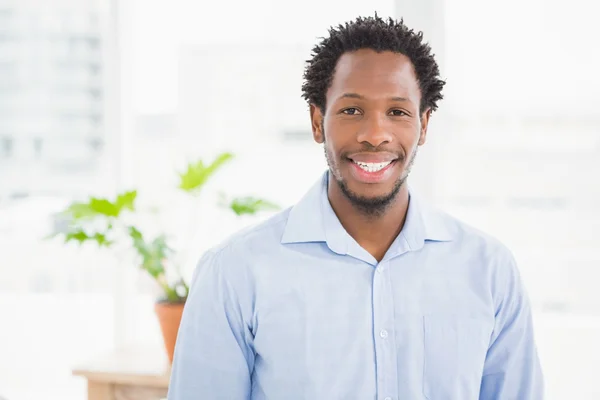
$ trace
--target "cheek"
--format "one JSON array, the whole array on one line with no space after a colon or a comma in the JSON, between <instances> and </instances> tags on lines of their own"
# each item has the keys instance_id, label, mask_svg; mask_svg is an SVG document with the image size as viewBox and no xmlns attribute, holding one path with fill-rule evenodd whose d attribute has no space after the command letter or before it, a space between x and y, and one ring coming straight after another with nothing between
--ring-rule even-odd
<instances>
[{"instance_id":1,"label":"cheek","mask_svg":"<svg viewBox=\"0 0 600 400\"><path fill-rule=\"evenodd\" d=\"M340 158L343 153L343 145L329 135L324 142L323 145L331 158L338 164Z\"/></svg>"},{"instance_id":2,"label":"cheek","mask_svg":"<svg viewBox=\"0 0 600 400\"><path fill-rule=\"evenodd\" d=\"M334 118L325 121L321 130L323 138L323 142L330 148L332 153L343 153L343 149L353 145L356 146L355 136L353 134L354 130L350 128Z\"/></svg>"},{"instance_id":3,"label":"cheek","mask_svg":"<svg viewBox=\"0 0 600 400\"><path fill-rule=\"evenodd\" d=\"M337 163L337 159L338 159L337 155L332 145L330 140L326 140L323 145L326 155L331 162L333 162Z\"/></svg>"},{"instance_id":4,"label":"cheek","mask_svg":"<svg viewBox=\"0 0 600 400\"><path fill-rule=\"evenodd\" d=\"M418 123L411 123L410 126L405 126L400 135L398 135L397 139L401 144L401 145L409 154L416 147L424 143L425 137L422 133L421 124L417 122Z\"/></svg>"}]
</instances>

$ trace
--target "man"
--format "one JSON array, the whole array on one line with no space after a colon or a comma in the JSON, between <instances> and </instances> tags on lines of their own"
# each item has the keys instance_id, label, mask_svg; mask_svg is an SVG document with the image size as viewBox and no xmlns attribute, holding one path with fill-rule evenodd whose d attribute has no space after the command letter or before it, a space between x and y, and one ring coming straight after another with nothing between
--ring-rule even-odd
<instances>
[{"instance_id":1,"label":"man","mask_svg":"<svg viewBox=\"0 0 600 400\"><path fill-rule=\"evenodd\" d=\"M533 332L530 306L511 253L498 241L425 204L406 184L418 147L426 143L428 121L442 98L443 81L428 45L403 23L376 17L359 19L329 31L331 35L316 46L305 71L304 96L309 104L314 139L324 147L329 169L298 204L253 229L240 233L203 256L196 271L179 332L170 385L169 400L214 399L239 400L348 399L412 400L541 399L543 384Z\"/></svg>"}]
</instances>

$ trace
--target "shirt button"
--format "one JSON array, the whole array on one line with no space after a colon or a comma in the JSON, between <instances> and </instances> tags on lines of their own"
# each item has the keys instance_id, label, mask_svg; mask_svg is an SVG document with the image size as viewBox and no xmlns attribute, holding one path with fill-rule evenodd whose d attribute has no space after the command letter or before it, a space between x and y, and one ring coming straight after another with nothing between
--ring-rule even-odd
<instances>
[{"instance_id":1,"label":"shirt button","mask_svg":"<svg viewBox=\"0 0 600 400\"><path fill-rule=\"evenodd\" d=\"M388 336L388 332L385 330L381 330L380 332L380 336L383 338L387 338Z\"/></svg>"}]
</instances>

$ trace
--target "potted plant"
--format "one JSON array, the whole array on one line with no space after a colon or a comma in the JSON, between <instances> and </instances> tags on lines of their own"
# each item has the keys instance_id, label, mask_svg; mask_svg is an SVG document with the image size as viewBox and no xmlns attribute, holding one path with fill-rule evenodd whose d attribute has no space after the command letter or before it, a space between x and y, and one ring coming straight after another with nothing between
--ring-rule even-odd
<instances>
[{"instance_id":1,"label":"potted plant","mask_svg":"<svg viewBox=\"0 0 600 400\"><path fill-rule=\"evenodd\" d=\"M156 284L161 294L154 304L168 358L172 362L175 343L183 309L190 289L181 273L178 263L175 259L176 252L168 243L169 236L165 233L152 236L142 233L143 229L135 223L130 222L128 217L139 213L136 202L138 195L137 189L120 193L113 199L94 197L89 197L86 201L73 203L62 212L68 222L66 229L53 233L51 237L62 236L65 242L90 243L107 249L119 246L127 250L132 250L138 265ZM213 161L207 165L201 160L189 163L184 171L179 173L177 189L188 196L197 196L205 185L223 165L232 159L232 153L222 153ZM279 209L277 205L265 200L249 196L234 198L228 201L222 193L220 203L236 215L252 215L262 211Z\"/></svg>"}]
</instances>

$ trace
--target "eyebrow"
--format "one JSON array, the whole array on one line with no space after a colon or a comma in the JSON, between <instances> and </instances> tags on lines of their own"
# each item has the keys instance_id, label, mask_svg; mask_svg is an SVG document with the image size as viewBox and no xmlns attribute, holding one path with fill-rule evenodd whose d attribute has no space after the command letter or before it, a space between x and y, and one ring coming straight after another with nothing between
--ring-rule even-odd
<instances>
[{"instance_id":1,"label":"eyebrow","mask_svg":"<svg viewBox=\"0 0 600 400\"><path fill-rule=\"evenodd\" d=\"M357 93L344 93L343 95L339 97L340 99L344 98L348 98L364 100L367 99L363 96ZM403 97L391 97L390 100L395 101L401 102L405 102L409 100L408 99Z\"/></svg>"}]
</instances>

